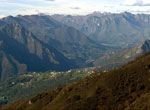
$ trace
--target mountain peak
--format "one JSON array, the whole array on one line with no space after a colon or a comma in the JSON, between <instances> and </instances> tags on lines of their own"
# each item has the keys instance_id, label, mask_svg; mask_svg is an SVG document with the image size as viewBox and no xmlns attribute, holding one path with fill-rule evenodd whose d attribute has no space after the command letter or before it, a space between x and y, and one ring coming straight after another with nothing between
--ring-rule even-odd
<instances>
[{"instance_id":1,"label":"mountain peak","mask_svg":"<svg viewBox=\"0 0 150 110\"><path fill-rule=\"evenodd\" d=\"M122 13L123 15L128 16L132 16L133 14L129 12L126 11Z\"/></svg>"},{"instance_id":2,"label":"mountain peak","mask_svg":"<svg viewBox=\"0 0 150 110\"><path fill-rule=\"evenodd\" d=\"M111 14L112 13L106 12L103 13L99 11L94 11L93 13L86 15L89 16L102 16Z\"/></svg>"},{"instance_id":3,"label":"mountain peak","mask_svg":"<svg viewBox=\"0 0 150 110\"><path fill-rule=\"evenodd\" d=\"M11 76L13 76L16 74L21 74L21 73L33 71L38 72L50 70L63 71L72 68L76 67L71 60L68 59L54 48L52 46L48 45L41 41L36 38L31 32L26 30L23 26L18 23L14 22L6 24L0 28L0 40L3 41L3 48L0 48L0 55L3 56L1 61L0 64L3 67L0 67L0 71L2 71L0 74L0 80L4 80Z\"/></svg>"}]
</instances>

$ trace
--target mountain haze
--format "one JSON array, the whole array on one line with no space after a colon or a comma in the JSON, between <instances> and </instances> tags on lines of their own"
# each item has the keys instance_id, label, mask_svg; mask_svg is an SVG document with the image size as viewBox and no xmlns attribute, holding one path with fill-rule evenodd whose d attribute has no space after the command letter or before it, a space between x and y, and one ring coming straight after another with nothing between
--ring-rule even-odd
<instances>
[{"instance_id":1,"label":"mountain haze","mask_svg":"<svg viewBox=\"0 0 150 110\"><path fill-rule=\"evenodd\" d=\"M85 16L75 16L67 15L69 16L61 15L53 15L52 17L60 22L73 27L79 30L85 34L93 40L110 45L115 46L121 47L121 48L134 46L145 40L149 38L150 32L149 27L150 29L150 15L142 14L133 14L126 12L118 14L108 13L103 13L95 12Z\"/></svg>"},{"instance_id":2,"label":"mountain haze","mask_svg":"<svg viewBox=\"0 0 150 110\"><path fill-rule=\"evenodd\" d=\"M46 16L32 15L30 16L20 16L14 17L10 16L2 19L1 22L9 23L10 22L17 22L24 26L28 31L33 32L33 33L37 38L46 43L49 45L53 46L55 48L65 56L70 59L73 59L80 67L91 66L93 65L93 60L101 56L108 50L112 48L113 47L107 46L105 46L94 41L81 32L72 27L70 27L60 23L52 18L52 17L45 15Z\"/></svg>"}]
</instances>

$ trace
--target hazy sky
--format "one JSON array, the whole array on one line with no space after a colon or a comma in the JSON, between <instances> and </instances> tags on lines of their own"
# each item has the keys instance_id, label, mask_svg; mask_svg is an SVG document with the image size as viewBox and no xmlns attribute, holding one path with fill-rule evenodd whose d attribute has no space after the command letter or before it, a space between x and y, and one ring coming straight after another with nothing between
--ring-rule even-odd
<instances>
[{"instance_id":1,"label":"hazy sky","mask_svg":"<svg viewBox=\"0 0 150 110\"><path fill-rule=\"evenodd\" d=\"M111 12L115 13L127 11L135 13L150 13L150 0L0 0L0 17L4 16L13 15L15 15L14 16L19 14L23 15L27 15L40 13L55 14L86 14L90 13L94 11L107 12Z\"/></svg>"}]
</instances>

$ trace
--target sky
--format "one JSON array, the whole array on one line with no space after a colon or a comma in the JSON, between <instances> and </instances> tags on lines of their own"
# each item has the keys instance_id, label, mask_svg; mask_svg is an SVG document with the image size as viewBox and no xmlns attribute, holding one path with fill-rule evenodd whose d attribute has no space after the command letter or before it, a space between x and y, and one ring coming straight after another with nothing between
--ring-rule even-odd
<instances>
[{"instance_id":1,"label":"sky","mask_svg":"<svg viewBox=\"0 0 150 110\"><path fill-rule=\"evenodd\" d=\"M62 14L81 15L85 15L91 13L95 11L104 12L118 13L126 11L133 13L143 13L150 14L150 0L0 0L0 18L11 15L13 16L20 15L28 15L41 13L52 14Z\"/></svg>"}]
</instances>

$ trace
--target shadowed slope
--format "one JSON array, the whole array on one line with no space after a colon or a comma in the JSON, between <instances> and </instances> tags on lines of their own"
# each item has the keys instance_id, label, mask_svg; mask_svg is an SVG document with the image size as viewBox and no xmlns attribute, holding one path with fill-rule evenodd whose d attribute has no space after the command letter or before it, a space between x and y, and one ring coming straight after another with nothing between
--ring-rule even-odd
<instances>
[{"instance_id":1,"label":"shadowed slope","mask_svg":"<svg viewBox=\"0 0 150 110\"><path fill-rule=\"evenodd\" d=\"M4 80L8 78L6 77L14 76L14 75L23 73L29 71L27 72L34 71L39 71L56 70L60 71L61 70L67 70L73 67L74 67L72 62L66 58L60 53L52 47L50 45L46 45L46 44L38 40L32 33L25 30L20 24L16 23L10 23L12 24L7 24L1 27L0 28L0 57L1 55L0 60L0 76L1 80Z\"/></svg>"},{"instance_id":2,"label":"shadowed slope","mask_svg":"<svg viewBox=\"0 0 150 110\"><path fill-rule=\"evenodd\" d=\"M32 15L30 16L22 16L14 17L10 16L2 19L1 21L8 23L9 22L16 22L20 24L25 27L25 29L31 32L40 40L55 48L60 52L66 57L75 61L75 63L81 67L89 66L93 66L93 60L103 55L109 48L111 49L111 47L109 47L102 45L92 40L86 36L86 35L72 27L67 26L56 21L52 18L53 17L47 16Z\"/></svg>"}]
</instances>

